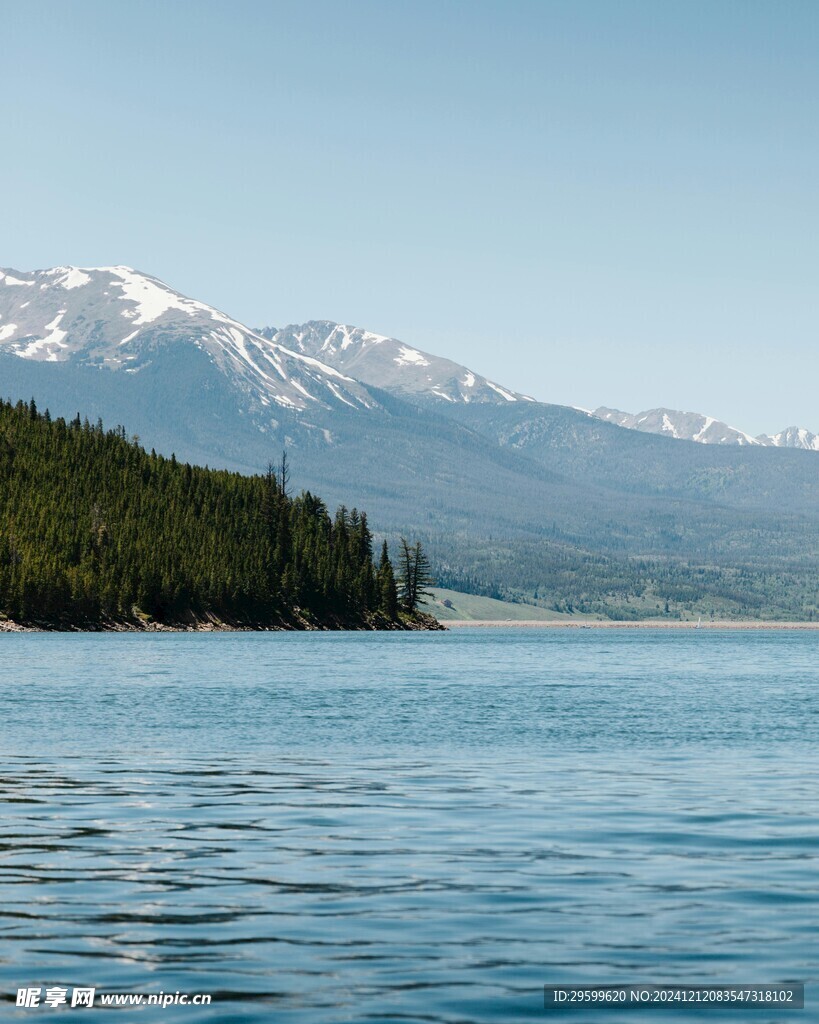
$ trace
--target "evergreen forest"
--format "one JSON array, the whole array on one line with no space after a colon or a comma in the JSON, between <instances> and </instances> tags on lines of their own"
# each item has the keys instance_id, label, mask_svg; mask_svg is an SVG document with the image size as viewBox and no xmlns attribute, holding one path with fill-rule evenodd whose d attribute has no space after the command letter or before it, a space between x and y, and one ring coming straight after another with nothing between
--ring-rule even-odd
<instances>
[{"instance_id":1,"label":"evergreen forest","mask_svg":"<svg viewBox=\"0 0 819 1024\"><path fill-rule=\"evenodd\" d=\"M0 615L16 623L57 628L101 629L127 626L224 624L239 627L399 629L437 626L434 620L418 612L413 580L394 574L385 543L376 564L366 514L343 506L332 516L320 498L308 492L290 496L286 457L266 474L253 476L193 466L146 451L121 428L106 430L77 417L71 422L39 412L32 402L0 403ZM414 561L404 555L404 570L419 575ZM413 552L425 570L426 557L417 544Z\"/></svg>"}]
</instances>

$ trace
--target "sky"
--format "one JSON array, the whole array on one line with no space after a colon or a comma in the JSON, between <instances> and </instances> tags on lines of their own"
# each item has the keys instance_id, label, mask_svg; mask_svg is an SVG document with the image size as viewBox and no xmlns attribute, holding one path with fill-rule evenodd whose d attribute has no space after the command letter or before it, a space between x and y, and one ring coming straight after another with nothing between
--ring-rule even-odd
<instances>
[{"instance_id":1,"label":"sky","mask_svg":"<svg viewBox=\"0 0 819 1024\"><path fill-rule=\"evenodd\" d=\"M104 0L0 0L3 52L0 64L0 265L25 270L61 265L131 265L253 326L330 319L361 326L450 358L543 401L635 411L658 406L705 412L756 434L798 424L819 431L819 5L812 2L462 0L286 0Z\"/></svg>"}]
</instances>

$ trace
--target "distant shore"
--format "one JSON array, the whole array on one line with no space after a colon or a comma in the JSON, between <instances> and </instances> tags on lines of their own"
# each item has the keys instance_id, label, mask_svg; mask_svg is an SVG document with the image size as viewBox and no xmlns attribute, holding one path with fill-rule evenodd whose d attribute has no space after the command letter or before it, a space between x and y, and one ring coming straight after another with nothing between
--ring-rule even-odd
<instances>
[{"instance_id":1,"label":"distant shore","mask_svg":"<svg viewBox=\"0 0 819 1024\"><path fill-rule=\"evenodd\" d=\"M718 620L703 622L699 626L693 621L644 620L634 621L597 620L591 621L543 620L449 620L445 622L446 628L507 628L562 629L647 629L682 630L814 630L819 629L819 622L744 620Z\"/></svg>"}]
</instances>

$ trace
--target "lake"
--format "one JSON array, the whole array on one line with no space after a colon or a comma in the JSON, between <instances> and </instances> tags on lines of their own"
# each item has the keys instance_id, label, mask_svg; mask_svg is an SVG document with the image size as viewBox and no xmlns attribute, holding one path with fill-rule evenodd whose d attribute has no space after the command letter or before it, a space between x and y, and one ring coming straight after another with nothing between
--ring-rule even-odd
<instances>
[{"instance_id":1,"label":"lake","mask_svg":"<svg viewBox=\"0 0 819 1024\"><path fill-rule=\"evenodd\" d=\"M819 669L816 634L786 631L548 630L510 628L427 634L0 634L0 695L3 707L0 967L5 1019L33 1020L54 1010L16 1008L19 987L92 985L102 992L211 993L212 1006L99 1010L92 1019L245 1022L455 1024L533 1021L817 1020L819 969ZM806 981L806 1011L548 1010L543 1007L543 984L652 983L757 983Z\"/></svg>"}]
</instances>

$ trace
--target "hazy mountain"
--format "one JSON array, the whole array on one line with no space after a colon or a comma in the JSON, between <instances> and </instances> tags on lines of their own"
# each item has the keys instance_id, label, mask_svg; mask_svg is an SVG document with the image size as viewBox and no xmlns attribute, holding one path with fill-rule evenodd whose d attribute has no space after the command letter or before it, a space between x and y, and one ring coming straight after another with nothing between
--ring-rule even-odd
<instances>
[{"instance_id":1,"label":"hazy mountain","mask_svg":"<svg viewBox=\"0 0 819 1024\"><path fill-rule=\"evenodd\" d=\"M259 333L206 304L181 295L156 279L124 267L83 269L65 268L27 273L5 270L0 278L0 395L17 400L31 398L54 415L100 417L107 425L123 424L147 446L193 462L257 472L288 448L294 488L309 487L329 502L363 505L377 530L421 538L432 552L442 583L508 593L544 593L567 606L641 614L674 603L713 600L721 610L797 615L813 600L819 549L819 461L779 445L687 444L609 423L579 410L531 401L461 366L380 335L323 321Z\"/></svg>"},{"instance_id":2,"label":"hazy mountain","mask_svg":"<svg viewBox=\"0 0 819 1024\"><path fill-rule=\"evenodd\" d=\"M258 333L287 348L318 359L367 384L390 391L414 401L423 400L469 403L502 403L534 400L499 385L462 365L417 349L395 339L357 328L328 321L310 321L301 325L290 325L282 329L270 327L261 328Z\"/></svg>"},{"instance_id":3,"label":"hazy mountain","mask_svg":"<svg viewBox=\"0 0 819 1024\"><path fill-rule=\"evenodd\" d=\"M819 451L819 436L804 428L790 427L774 435L761 434L755 437L712 417L701 414L663 408L652 409L635 414L601 406L590 415L629 429L705 444L782 447Z\"/></svg>"},{"instance_id":4,"label":"hazy mountain","mask_svg":"<svg viewBox=\"0 0 819 1024\"><path fill-rule=\"evenodd\" d=\"M761 441L742 431L712 417L701 414L663 408L652 409L636 414L632 414L611 408L599 407L592 415L626 428L651 433L662 434L672 438L688 440L708 444L759 445Z\"/></svg>"},{"instance_id":5,"label":"hazy mountain","mask_svg":"<svg viewBox=\"0 0 819 1024\"><path fill-rule=\"evenodd\" d=\"M779 447L792 448L815 451L819 451L819 435L813 433L807 429L793 426L773 435L763 435L758 438L763 444Z\"/></svg>"}]
</instances>

